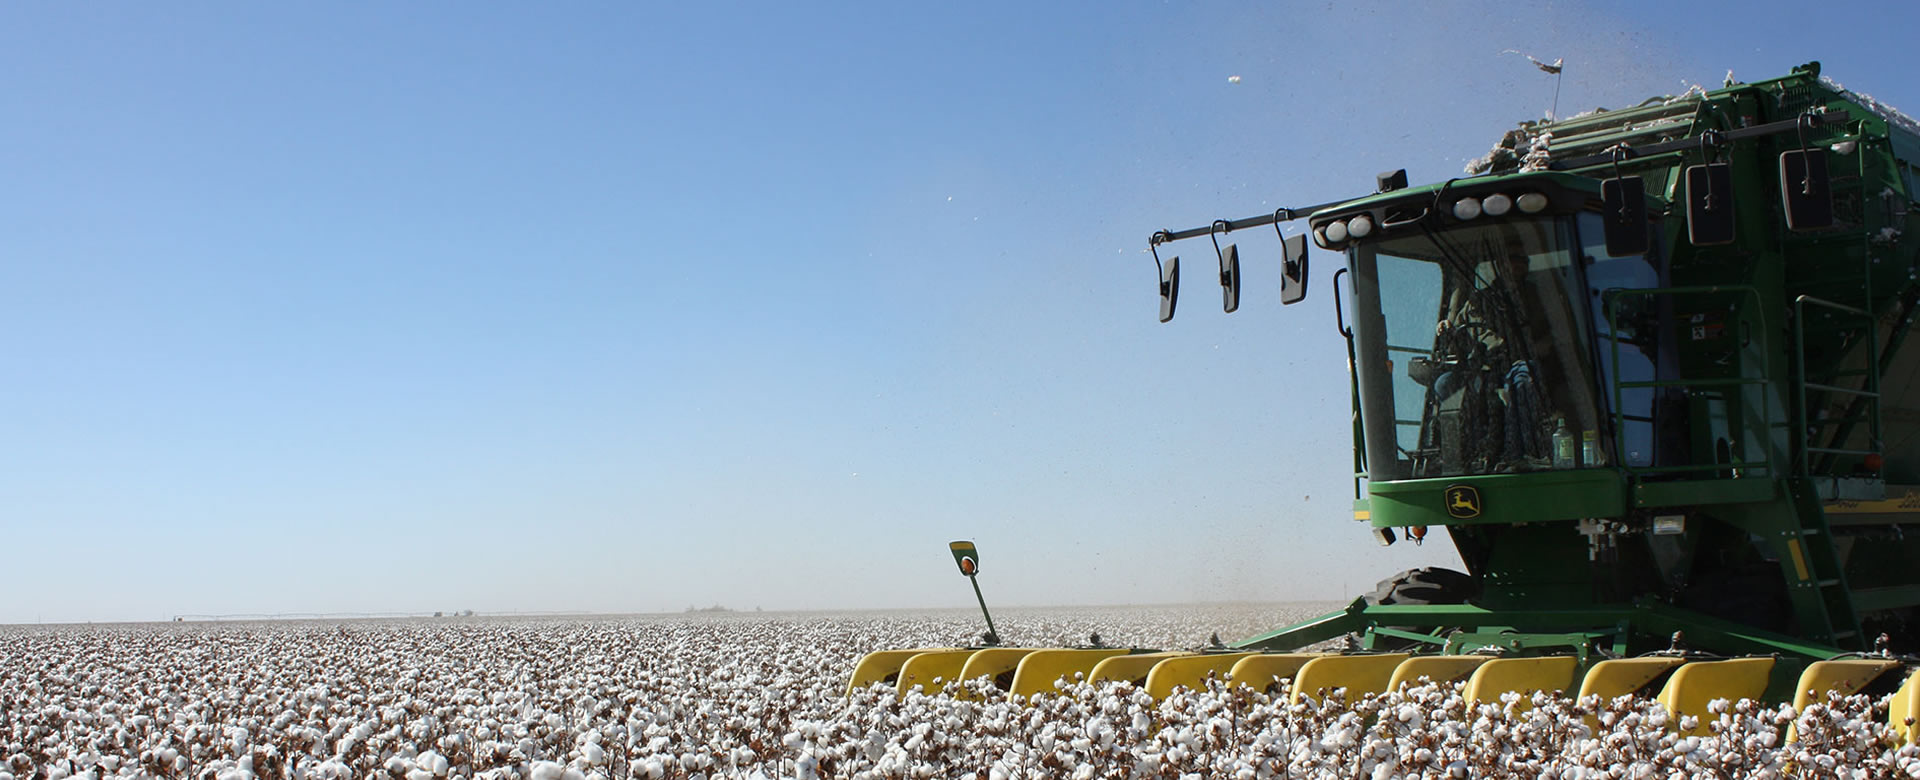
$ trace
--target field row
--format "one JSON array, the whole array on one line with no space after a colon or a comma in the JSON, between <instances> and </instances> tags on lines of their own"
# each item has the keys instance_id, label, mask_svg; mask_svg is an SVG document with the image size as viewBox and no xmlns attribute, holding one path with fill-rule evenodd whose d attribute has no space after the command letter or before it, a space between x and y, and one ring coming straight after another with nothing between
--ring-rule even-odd
<instances>
[{"instance_id":1,"label":"field row","mask_svg":"<svg viewBox=\"0 0 1920 780\"><path fill-rule=\"evenodd\" d=\"M250 777L536 778L841 777L1585 777L1713 774L1764 777L1794 766L1836 777L1920 777L1920 750L1897 746L1874 702L1856 697L1802 712L1745 704L1723 707L1713 737L1679 737L1653 702L1579 703L1549 694L1468 708L1455 687L1430 685L1356 701L1298 705L1241 687L1179 692L1162 703L1128 685L1070 685L1062 695L1011 699L979 685L970 699L868 689L846 697L846 677L861 654L876 648L964 644L979 631L975 617L952 615L718 616L581 620L466 620L130 626L0 629L0 738L6 754L0 780L88 775L243 780ZM1009 612L998 617L1002 634L1023 644L1073 644L1098 631L1111 643L1193 648L1215 631L1235 637L1300 617L1282 610L1213 608Z\"/></svg>"}]
</instances>

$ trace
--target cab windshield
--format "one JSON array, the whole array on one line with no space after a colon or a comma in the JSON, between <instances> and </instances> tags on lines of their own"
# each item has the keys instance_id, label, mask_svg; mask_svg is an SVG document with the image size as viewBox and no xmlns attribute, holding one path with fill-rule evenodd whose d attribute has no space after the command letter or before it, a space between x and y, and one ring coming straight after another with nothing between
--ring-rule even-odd
<instances>
[{"instance_id":1,"label":"cab windshield","mask_svg":"<svg viewBox=\"0 0 1920 780\"><path fill-rule=\"evenodd\" d=\"M1484 222L1357 243L1349 249L1355 297L1353 336L1369 479L1384 480L1523 472L1605 465L1610 438L1602 432L1585 307L1589 298L1576 270L1572 223L1566 216Z\"/></svg>"}]
</instances>

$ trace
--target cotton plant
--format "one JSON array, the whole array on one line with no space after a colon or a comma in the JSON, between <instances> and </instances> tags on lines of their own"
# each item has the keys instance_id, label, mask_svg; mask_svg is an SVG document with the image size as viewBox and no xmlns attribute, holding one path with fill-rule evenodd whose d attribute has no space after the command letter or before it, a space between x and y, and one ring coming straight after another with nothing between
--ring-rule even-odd
<instances>
[{"instance_id":1,"label":"cotton plant","mask_svg":"<svg viewBox=\"0 0 1920 780\"><path fill-rule=\"evenodd\" d=\"M776 619L742 616L557 620L478 620L0 628L0 780L155 778L198 780L401 778L408 780L592 780L724 778L1278 778L1282 777L1473 778L1725 777L1920 778L1920 754L1887 727L1885 703L1865 696L1838 696L1806 707L1718 701L1704 719L1676 722L1653 700L1510 693L1492 701L1467 702L1458 684L1424 682L1383 694L1293 697L1284 685L1262 691L1217 679L1158 700L1133 683L1062 679L1049 693L1010 696L986 680L948 681L944 691L845 690L845 678L862 654L875 648L964 645L978 630L968 617L867 614ZM1098 631L1112 644L1192 648L1212 631L1252 633L1277 620L1273 613L1166 609L1004 614L1000 633L1032 645L1071 645Z\"/></svg>"}]
</instances>

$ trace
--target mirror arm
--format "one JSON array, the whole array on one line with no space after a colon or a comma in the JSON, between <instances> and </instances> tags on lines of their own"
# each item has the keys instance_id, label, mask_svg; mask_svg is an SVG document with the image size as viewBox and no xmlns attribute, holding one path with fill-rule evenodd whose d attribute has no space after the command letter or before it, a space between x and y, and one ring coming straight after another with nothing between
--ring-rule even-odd
<instances>
[{"instance_id":1,"label":"mirror arm","mask_svg":"<svg viewBox=\"0 0 1920 780\"><path fill-rule=\"evenodd\" d=\"M1160 278L1165 279L1165 271L1164 266L1157 255L1157 246L1173 240L1169 231L1162 230L1154 233L1150 236L1149 242L1150 252L1156 264L1156 269ZM1162 282L1162 294L1166 295L1165 282Z\"/></svg>"},{"instance_id":2,"label":"mirror arm","mask_svg":"<svg viewBox=\"0 0 1920 780\"><path fill-rule=\"evenodd\" d=\"M1344 199L1302 208L1280 208L1271 213L1234 220L1217 220L1208 226L1176 231L1161 231L1155 234L1162 243L1212 235L1221 223L1225 223L1227 231L1277 224L1302 219L1316 211L1342 204L1352 199Z\"/></svg>"}]
</instances>

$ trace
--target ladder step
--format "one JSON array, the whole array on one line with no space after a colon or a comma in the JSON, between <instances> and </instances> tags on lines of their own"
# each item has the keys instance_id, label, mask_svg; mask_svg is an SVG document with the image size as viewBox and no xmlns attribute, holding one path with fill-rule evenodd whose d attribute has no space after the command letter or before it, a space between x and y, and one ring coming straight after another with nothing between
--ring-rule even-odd
<instances>
[{"instance_id":1,"label":"ladder step","mask_svg":"<svg viewBox=\"0 0 1920 780\"><path fill-rule=\"evenodd\" d=\"M1825 418L1808 422L1806 426L1813 427L1830 426L1844 424L1854 424L1871 422L1872 418L1868 416L1863 415L1859 416ZM1794 424L1788 423L1789 427Z\"/></svg>"},{"instance_id":2,"label":"ladder step","mask_svg":"<svg viewBox=\"0 0 1920 780\"><path fill-rule=\"evenodd\" d=\"M1879 398L1880 394L1876 391L1865 390L1812 382L1803 382L1804 387L1835 393L1861 396L1873 399Z\"/></svg>"},{"instance_id":3,"label":"ladder step","mask_svg":"<svg viewBox=\"0 0 1920 780\"><path fill-rule=\"evenodd\" d=\"M1824 588L1833 587L1839 585L1840 581L1837 579L1823 579L1818 581L1818 586Z\"/></svg>"}]
</instances>

